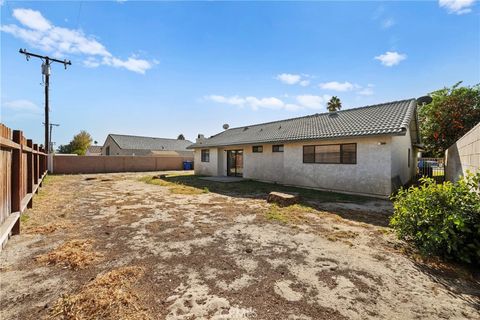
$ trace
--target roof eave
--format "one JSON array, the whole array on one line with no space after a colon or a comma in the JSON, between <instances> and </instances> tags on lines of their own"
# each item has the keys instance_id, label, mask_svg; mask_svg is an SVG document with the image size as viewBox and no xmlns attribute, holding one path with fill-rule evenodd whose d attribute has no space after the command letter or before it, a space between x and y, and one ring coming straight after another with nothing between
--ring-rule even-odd
<instances>
[{"instance_id":1,"label":"roof eave","mask_svg":"<svg viewBox=\"0 0 480 320\"><path fill-rule=\"evenodd\" d=\"M187 149L194 149L222 147L233 146L246 145L269 144L282 143L299 142L303 142L319 140L324 140L328 141L331 140L350 139L370 137L381 136L381 137L388 136L402 136L406 134L407 130L406 128L401 128L399 132L381 133L356 135L328 137L316 138L293 139L281 140L256 141L250 142L238 142L223 144L205 144L201 145L193 144L187 147Z\"/></svg>"}]
</instances>

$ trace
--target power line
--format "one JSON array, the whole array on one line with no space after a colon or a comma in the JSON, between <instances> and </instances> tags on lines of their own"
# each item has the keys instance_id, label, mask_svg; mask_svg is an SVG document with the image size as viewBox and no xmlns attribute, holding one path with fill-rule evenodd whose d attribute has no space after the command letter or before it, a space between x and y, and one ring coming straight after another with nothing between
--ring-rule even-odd
<instances>
[{"instance_id":1,"label":"power line","mask_svg":"<svg viewBox=\"0 0 480 320\"><path fill-rule=\"evenodd\" d=\"M28 52L26 49L20 49L18 53L24 54L28 62L31 56L43 60L42 67L42 74L45 78L45 119L44 123L45 127L45 135L44 146L47 153L51 153L50 152L49 126L51 129L49 122L49 87L50 67L51 63L55 62L63 64L66 70L67 65L71 65L71 61L64 59L63 61L45 56L40 55Z\"/></svg>"}]
</instances>

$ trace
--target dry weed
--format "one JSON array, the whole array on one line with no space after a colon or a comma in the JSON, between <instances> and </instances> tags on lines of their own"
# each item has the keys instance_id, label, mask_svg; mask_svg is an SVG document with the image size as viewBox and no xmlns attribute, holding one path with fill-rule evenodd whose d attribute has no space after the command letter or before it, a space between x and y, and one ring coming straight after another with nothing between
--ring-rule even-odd
<instances>
[{"instance_id":1,"label":"dry weed","mask_svg":"<svg viewBox=\"0 0 480 320\"><path fill-rule=\"evenodd\" d=\"M77 320L92 319L124 319L139 320L152 319L142 305L139 297L133 288L136 281L143 275L144 269L133 266L116 269L104 274L99 275L75 294L65 295L56 302L50 311L49 319L73 319Z\"/></svg>"},{"instance_id":2,"label":"dry weed","mask_svg":"<svg viewBox=\"0 0 480 320\"><path fill-rule=\"evenodd\" d=\"M92 250L93 240L84 240L74 239L76 240L71 240L65 243L48 253L36 257L36 261L49 264L58 265L63 265L72 269L76 269L83 268L98 260L102 255Z\"/></svg>"}]
</instances>

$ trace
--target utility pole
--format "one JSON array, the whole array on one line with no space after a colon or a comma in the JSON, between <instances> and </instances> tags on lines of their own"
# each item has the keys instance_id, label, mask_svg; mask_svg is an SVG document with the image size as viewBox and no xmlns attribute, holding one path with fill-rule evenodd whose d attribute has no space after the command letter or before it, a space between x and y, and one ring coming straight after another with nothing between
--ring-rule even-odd
<instances>
[{"instance_id":1,"label":"utility pole","mask_svg":"<svg viewBox=\"0 0 480 320\"><path fill-rule=\"evenodd\" d=\"M71 60L60 60L28 52L26 49L20 49L18 52L25 55L28 62L30 57L35 57L40 59L43 61L42 66L42 73L46 79L44 84L45 88L45 119L44 123L45 127L45 143L44 145L47 153L50 153L50 148L51 148L50 144L49 133L49 126L51 132L51 127L49 124L49 85L50 67L51 63L55 62L63 64L66 70L67 65L71 65Z\"/></svg>"},{"instance_id":2,"label":"utility pole","mask_svg":"<svg viewBox=\"0 0 480 320\"><path fill-rule=\"evenodd\" d=\"M49 126L49 141L48 148L49 152L53 153L53 146L52 142L53 130L53 126L57 126L56 127L60 126L60 124L50 123ZM45 125L45 122L43 122L43 125Z\"/></svg>"}]
</instances>

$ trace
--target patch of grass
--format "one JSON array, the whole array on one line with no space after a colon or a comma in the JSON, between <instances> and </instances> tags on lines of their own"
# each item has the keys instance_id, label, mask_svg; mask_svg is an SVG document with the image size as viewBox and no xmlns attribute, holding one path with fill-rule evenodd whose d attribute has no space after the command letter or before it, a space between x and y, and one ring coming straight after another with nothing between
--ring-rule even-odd
<instances>
[{"instance_id":1,"label":"patch of grass","mask_svg":"<svg viewBox=\"0 0 480 320\"><path fill-rule=\"evenodd\" d=\"M141 278L144 273L144 269L140 267L133 266L129 267L124 267L99 275L81 289L78 293L65 295L56 302L50 312L49 319L123 319L142 320L153 319L141 304L141 300L134 287L135 283Z\"/></svg>"},{"instance_id":2,"label":"patch of grass","mask_svg":"<svg viewBox=\"0 0 480 320\"><path fill-rule=\"evenodd\" d=\"M30 217L28 214L24 213L22 214L21 214L20 218L20 222L23 223L25 223L29 221Z\"/></svg>"},{"instance_id":3,"label":"patch of grass","mask_svg":"<svg viewBox=\"0 0 480 320\"><path fill-rule=\"evenodd\" d=\"M42 255L35 257L36 261L53 265L63 265L72 269L77 269L86 267L99 259L102 255L92 250L93 240L79 240L77 239L66 242L47 254Z\"/></svg>"},{"instance_id":4,"label":"patch of grass","mask_svg":"<svg viewBox=\"0 0 480 320\"><path fill-rule=\"evenodd\" d=\"M203 180L200 176L189 174L183 174L181 175L170 175L162 179L167 182L176 183L200 189L207 188L211 192L233 196L256 197L261 197L265 198L269 193L273 191L291 193L298 193L303 200L312 200L324 202L345 202L362 203L373 200L367 197L330 192L316 190L296 187L286 186L272 183L268 183L250 180L226 183Z\"/></svg>"},{"instance_id":5,"label":"patch of grass","mask_svg":"<svg viewBox=\"0 0 480 320\"><path fill-rule=\"evenodd\" d=\"M155 178L151 176L145 176L138 179L141 181L150 184L162 186L168 188L170 192L175 194L192 195L207 193L210 191L207 187L200 188L187 185L180 182L171 182L163 179ZM173 175L173 177L178 177L182 175Z\"/></svg>"},{"instance_id":6,"label":"patch of grass","mask_svg":"<svg viewBox=\"0 0 480 320\"><path fill-rule=\"evenodd\" d=\"M343 241L356 238L359 234L359 233L351 231L336 231L334 232L333 232L327 236L327 239L333 242L338 241Z\"/></svg>"},{"instance_id":7,"label":"patch of grass","mask_svg":"<svg viewBox=\"0 0 480 320\"><path fill-rule=\"evenodd\" d=\"M267 219L272 220L278 221L284 223L300 223L306 220L305 214L307 213L316 212L316 210L312 208L303 205L297 204L285 207L281 207L273 203L268 209L265 214L266 214Z\"/></svg>"}]
</instances>

